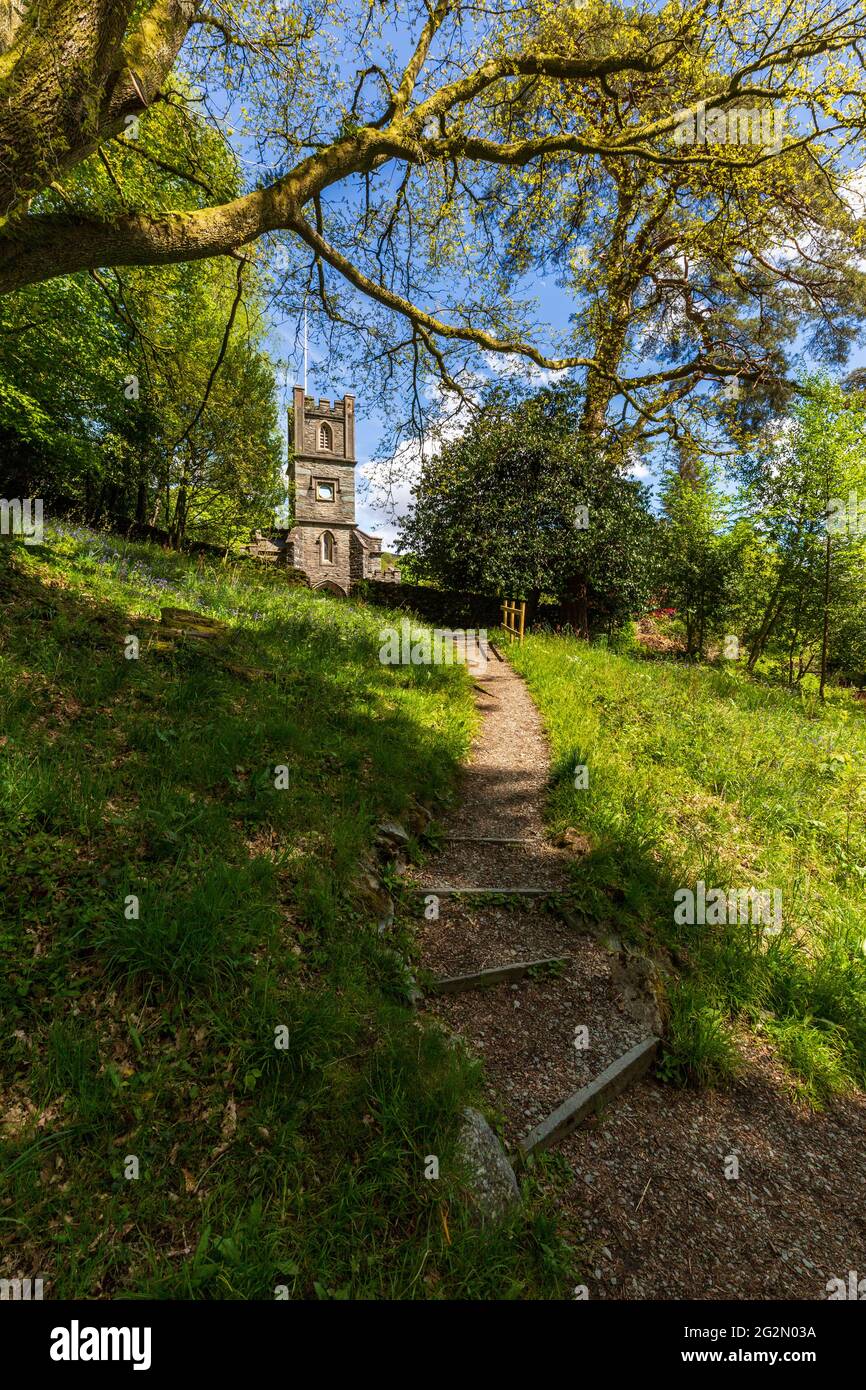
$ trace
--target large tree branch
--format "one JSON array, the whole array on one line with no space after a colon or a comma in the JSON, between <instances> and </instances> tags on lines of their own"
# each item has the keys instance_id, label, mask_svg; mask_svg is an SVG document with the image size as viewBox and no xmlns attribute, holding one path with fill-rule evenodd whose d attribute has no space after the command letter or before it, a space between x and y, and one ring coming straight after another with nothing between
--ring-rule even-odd
<instances>
[{"instance_id":1,"label":"large tree branch","mask_svg":"<svg viewBox=\"0 0 866 1390\"><path fill-rule=\"evenodd\" d=\"M46 0L28 13L11 50L0 61L0 230L26 212L31 199L70 168L80 163L107 139L123 130L125 117L141 112L158 94L174 63L201 0L153 0L131 33L127 32L135 0Z\"/></svg>"},{"instance_id":2,"label":"large tree branch","mask_svg":"<svg viewBox=\"0 0 866 1390\"><path fill-rule=\"evenodd\" d=\"M303 160L283 179L232 201L192 212L155 216L117 216L109 221L72 214L26 215L9 224L0 246L0 293L72 271L108 265L162 264L228 253L275 229L295 230L308 241L310 230L298 211L327 188L353 174L367 173L395 157L411 164L459 158L516 167L557 153L627 161L635 159L696 163L697 156L662 156L650 146L674 130L679 113L613 132L608 141L570 132L501 143L461 131L430 137L423 133L497 82L512 77L542 77L579 83L606 82L615 76L656 75L683 45L679 34L633 54L580 57L546 52L499 56L482 63L474 72L448 83L413 108L407 109L432 41L453 0L442 0L427 21L392 103L393 117L386 130L365 126ZM59 164L73 163L120 128L124 117L154 99L201 4L201 0L154 0L131 37L112 56L93 135L74 149L72 141ZM726 89L706 99L722 106L736 99L770 100L782 89L744 85L745 75L769 64L796 61L811 53L833 51L851 39L847 29L763 53L731 78ZM95 5L120 16L127 11L131 0L95 0ZM415 325L448 337L448 327L415 317ZM0 161L4 142L4 122L11 108L0 101ZM726 164L713 149L698 157L703 165ZM73 0L44 0L47 8L64 13ZM346 261L347 277L366 278ZM551 363L540 353L532 359L545 366ZM330 264L339 253L329 247ZM389 292L379 285L378 298Z\"/></svg>"},{"instance_id":3,"label":"large tree branch","mask_svg":"<svg viewBox=\"0 0 866 1390\"><path fill-rule=\"evenodd\" d=\"M519 355L527 358L540 367L552 370L563 370L594 365L593 360L580 355L561 359L547 357L533 346L518 339L502 339L486 331L466 325L448 324L367 276L326 240L298 212L292 221L292 228L324 260L367 297L400 314L420 330L444 340L469 342L487 351Z\"/></svg>"},{"instance_id":4,"label":"large tree branch","mask_svg":"<svg viewBox=\"0 0 866 1390\"><path fill-rule=\"evenodd\" d=\"M266 189L205 210L159 216L119 215L108 221L75 214L44 215L27 219L0 242L0 294L75 271L107 266L172 264L230 253L267 232L288 226L280 195L277 189Z\"/></svg>"},{"instance_id":5,"label":"large tree branch","mask_svg":"<svg viewBox=\"0 0 866 1390\"><path fill-rule=\"evenodd\" d=\"M388 118L402 114L406 109L414 91L415 85L428 56L433 39L443 23L453 4L453 0L439 0L424 26L413 54L403 73L401 80L388 111Z\"/></svg>"}]
</instances>

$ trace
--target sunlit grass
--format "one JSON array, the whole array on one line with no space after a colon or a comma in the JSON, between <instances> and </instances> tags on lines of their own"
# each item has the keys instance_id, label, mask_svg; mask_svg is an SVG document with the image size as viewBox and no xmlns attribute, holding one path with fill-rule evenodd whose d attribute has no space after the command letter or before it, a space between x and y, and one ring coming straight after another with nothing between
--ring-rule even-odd
<instances>
[{"instance_id":1,"label":"sunlit grass","mask_svg":"<svg viewBox=\"0 0 866 1390\"><path fill-rule=\"evenodd\" d=\"M686 979L673 991L671 1036L666 1064L670 1075L705 1080L736 1071L736 1053L727 1031L738 1017L769 1016L779 1053L800 1079L803 1095L815 1102L866 1077L866 729L861 708L849 699L821 708L816 701L751 680L736 669L703 667L624 656L576 641L538 636L511 652L542 710L553 743L556 771L549 812L556 828L574 825L592 836L594 852L574 867L578 896L588 914L616 922L623 931L681 952ZM770 935L754 924L676 925L673 919L673 892L701 881L723 889L782 889L782 932ZM577 763L589 767L589 786L576 791L572 772Z\"/></svg>"}]
</instances>

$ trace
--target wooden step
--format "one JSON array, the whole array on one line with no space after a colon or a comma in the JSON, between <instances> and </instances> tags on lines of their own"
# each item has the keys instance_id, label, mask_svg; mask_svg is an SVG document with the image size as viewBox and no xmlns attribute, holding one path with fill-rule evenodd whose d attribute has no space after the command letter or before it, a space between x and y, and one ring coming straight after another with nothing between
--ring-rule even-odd
<instances>
[{"instance_id":1,"label":"wooden step","mask_svg":"<svg viewBox=\"0 0 866 1390\"><path fill-rule=\"evenodd\" d=\"M527 837L509 837L464 835L448 834L440 837L445 842L485 843L494 844L530 844L543 845L544 841Z\"/></svg>"},{"instance_id":2,"label":"wooden step","mask_svg":"<svg viewBox=\"0 0 866 1390\"><path fill-rule=\"evenodd\" d=\"M496 886L488 887L421 887L411 884L404 884L406 888L424 896L431 895L442 897L461 895L485 895L553 897L564 891L552 888L548 888Z\"/></svg>"},{"instance_id":3,"label":"wooden step","mask_svg":"<svg viewBox=\"0 0 866 1390\"><path fill-rule=\"evenodd\" d=\"M441 978L432 982L429 987L429 992L436 994L453 994L498 984L503 982L517 980L523 977L534 968L559 964L567 962L570 958L561 956L513 963L491 968L461 976Z\"/></svg>"},{"instance_id":4,"label":"wooden step","mask_svg":"<svg viewBox=\"0 0 866 1390\"><path fill-rule=\"evenodd\" d=\"M628 1085L642 1075L654 1061L660 1041L658 1037L651 1037L637 1044L608 1067L593 1081L566 1100L520 1142L519 1151L524 1159L534 1152L541 1152L571 1133L590 1115L598 1112Z\"/></svg>"}]
</instances>

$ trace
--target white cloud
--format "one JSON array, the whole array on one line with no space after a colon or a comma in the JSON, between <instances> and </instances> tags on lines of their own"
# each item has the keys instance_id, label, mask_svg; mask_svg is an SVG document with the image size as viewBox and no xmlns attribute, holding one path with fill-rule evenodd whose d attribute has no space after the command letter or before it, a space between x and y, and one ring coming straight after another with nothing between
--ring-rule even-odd
<instances>
[{"instance_id":1,"label":"white cloud","mask_svg":"<svg viewBox=\"0 0 866 1390\"><path fill-rule=\"evenodd\" d=\"M394 549L398 530L397 517L405 514L411 505L417 472L389 479L382 474L383 462L371 460L358 466L357 472L370 486L363 499L359 499L356 509L357 523L366 533L382 537L383 545L386 549Z\"/></svg>"},{"instance_id":2,"label":"white cloud","mask_svg":"<svg viewBox=\"0 0 866 1390\"><path fill-rule=\"evenodd\" d=\"M485 352L482 356L485 366L491 375L509 380L520 379L539 390L570 375L568 369L554 370L540 367L529 359L520 354L512 354Z\"/></svg>"},{"instance_id":3,"label":"white cloud","mask_svg":"<svg viewBox=\"0 0 866 1390\"><path fill-rule=\"evenodd\" d=\"M397 519L408 512L413 502L415 488L424 459L435 457L445 443L459 437L465 432L470 420L470 407L436 382L427 390L428 399L439 402L442 416L421 441L416 438L403 441L389 457L367 460L359 464L357 472L365 487L356 509L359 525L369 533L382 536L385 547L393 547L399 530Z\"/></svg>"}]
</instances>

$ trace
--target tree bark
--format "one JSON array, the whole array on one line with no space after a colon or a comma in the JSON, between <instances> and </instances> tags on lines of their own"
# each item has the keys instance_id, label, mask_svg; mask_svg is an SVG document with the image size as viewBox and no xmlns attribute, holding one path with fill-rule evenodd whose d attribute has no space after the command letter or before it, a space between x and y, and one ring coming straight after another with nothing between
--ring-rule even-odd
<instances>
[{"instance_id":1,"label":"tree bark","mask_svg":"<svg viewBox=\"0 0 866 1390\"><path fill-rule=\"evenodd\" d=\"M831 535L828 527L825 544L825 565L822 634L819 697L821 701L825 702L825 689L827 669L828 644L829 634L829 612L831 581Z\"/></svg>"},{"instance_id":2,"label":"tree bark","mask_svg":"<svg viewBox=\"0 0 866 1390\"><path fill-rule=\"evenodd\" d=\"M571 577L569 581L563 606L563 614L565 622L570 626L577 636L585 640L589 639L588 612L588 588L586 579L582 576L576 575Z\"/></svg>"},{"instance_id":3,"label":"tree bark","mask_svg":"<svg viewBox=\"0 0 866 1390\"><path fill-rule=\"evenodd\" d=\"M95 150L103 141L125 129L125 117L138 114L158 96L202 0L153 0L130 34L129 26L136 0L42 0L29 6L8 50L0 58L0 229L9 229L27 212L30 200Z\"/></svg>"},{"instance_id":4,"label":"tree bark","mask_svg":"<svg viewBox=\"0 0 866 1390\"><path fill-rule=\"evenodd\" d=\"M528 591L526 613L525 617L527 630L531 630L536 618L541 596L541 590L537 586Z\"/></svg>"}]
</instances>

